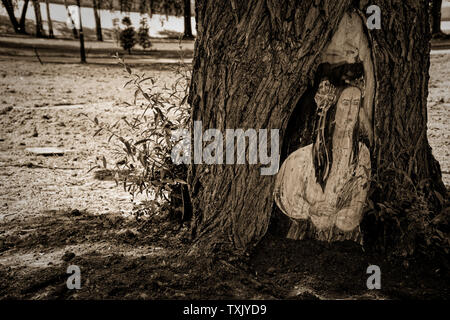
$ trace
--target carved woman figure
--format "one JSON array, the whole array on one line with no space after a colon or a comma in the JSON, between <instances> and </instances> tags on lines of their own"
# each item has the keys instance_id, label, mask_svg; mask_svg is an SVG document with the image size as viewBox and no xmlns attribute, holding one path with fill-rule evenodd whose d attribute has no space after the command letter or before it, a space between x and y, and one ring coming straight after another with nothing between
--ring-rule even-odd
<instances>
[{"instance_id":1,"label":"carved woman figure","mask_svg":"<svg viewBox=\"0 0 450 320\"><path fill-rule=\"evenodd\" d=\"M310 219L315 227L320 231L331 230L334 226L345 232L350 232L359 226L368 190L370 170L370 154L368 148L358 140L359 128L359 113L362 102L362 91L355 85L337 89L327 80L321 82L315 98L319 113L316 136L314 143L301 148L294 152L284 161L277 176L274 194L276 203L282 212L293 219L305 220Z\"/></svg>"}]
</instances>

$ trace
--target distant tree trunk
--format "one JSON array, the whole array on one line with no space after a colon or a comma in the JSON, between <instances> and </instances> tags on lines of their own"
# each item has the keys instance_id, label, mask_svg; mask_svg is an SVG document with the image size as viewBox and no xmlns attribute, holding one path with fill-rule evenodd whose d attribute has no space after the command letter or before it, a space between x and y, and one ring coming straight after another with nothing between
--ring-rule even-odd
<instances>
[{"instance_id":1,"label":"distant tree trunk","mask_svg":"<svg viewBox=\"0 0 450 320\"><path fill-rule=\"evenodd\" d=\"M80 49L80 55L81 63L86 63L86 56L84 42L84 37L82 24L81 9L80 0L77 0L78 13L79 17L79 31Z\"/></svg>"},{"instance_id":2,"label":"distant tree trunk","mask_svg":"<svg viewBox=\"0 0 450 320\"><path fill-rule=\"evenodd\" d=\"M192 33L191 20L191 0L184 0L184 34L183 38L186 39L192 39L194 38Z\"/></svg>"},{"instance_id":3,"label":"distant tree trunk","mask_svg":"<svg viewBox=\"0 0 450 320\"><path fill-rule=\"evenodd\" d=\"M42 22L42 18L41 13L39 0L33 0L33 5L35 13L36 23L36 37L41 37L45 36L45 34L43 30Z\"/></svg>"},{"instance_id":4,"label":"distant tree trunk","mask_svg":"<svg viewBox=\"0 0 450 320\"><path fill-rule=\"evenodd\" d=\"M432 0L431 5L431 25L432 35L434 36L439 35L442 33L441 28L441 16L442 0Z\"/></svg>"},{"instance_id":5,"label":"distant tree trunk","mask_svg":"<svg viewBox=\"0 0 450 320\"><path fill-rule=\"evenodd\" d=\"M153 18L152 17L154 10L154 0L149 0L149 18Z\"/></svg>"},{"instance_id":6,"label":"distant tree trunk","mask_svg":"<svg viewBox=\"0 0 450 320\"><path fill-rule=\"evenodd\" d=\"M95 20L96 26L96 30L97 40L99 41L103 41L102 33L101 20L98 10L100 9L99 5L98 0L93 0L93 7Z\"/></svg>"},{"instance_id":7,"label":"distant tree trunk","mask_svg":"<svg viewBox=\"0 0 450 320\"><path fill-rule=\"evenodd\" d=\"M25 0L24 5L22 9L22 12L21 17L19 23L19 27L22 33L26 34L26 25L25 27L26 19L26 13L28 8L29 0Z\"/></svg>"},{"instance_id":8,"label":"distant tree trunk","mask_svg":"<svg viewBox=\"0 0 450 320\"><path fill-rule=\"evenodd\" d=\"M47 20L47 22L49 30L49 38L54 38L53 26L51 17L50 13L50 9L49 0L45 0L46 4Z\"/></svg>"},{"instance_id":9,"label":"distant tree trunk","mask_svg":"<svg viewBox=\"0 0 450 320\"><path fill-rule=\"evenodd\" d=\"M21 33L19 25L15 17L14 12L14 8L13 4L11 0L2 0L2 2L7 12L15 32L17 33Z\"/></svg>"},{"instance_id":10,"label":"distant tree trunk","mask_svg":"<svg viewBox=\"0 0 450 320\"><path fill-rule=\"evenodd\" d=\"M76 28L75 21L74 21L69 9L68 5L67 0L64 0L64 4L71 24L71 27L74 39L78 39L78 33Z\"/></svg>"},{"instance_id":11,"label":"distant tree trunk","mask_svg":"<svg viewBox=\"0 0 450 320\"><path fill-rule=\"evenodd\" d=\"M366 30L373 63L373 73L376 84L373 102L372 139L370 146L372 176L377 179L370 187L369 197L373 203L386 203L408 213L415 205L414 199L403 199L417 188L425 193L429 208L437 207L434 191L446 194L439 165L433 156L427 138L427 102L430 59L430 27L427 3L415 0L373 0L369 1L335 0L306 0L300 1L276 0L220 0L214 1L196 0L197 37L189 99L192 110L192 121L202 121L203 130L214 128L223 132L227 129L280 129L281 149L290 142L288 123L292 120L291 115L302 117L298 121L303 127L299 135L305 143L311 143L312 135L309 119L313 119L318 110L298 104L317 83L315 79L321 56L345 13L354 9L364 20L367 6L378 5L382 13L382 29ZM246 250L258 243L268 230L274 204L273 195L275 176L262 176L259 169L265 165L218 165L196 164L190 166L188 180L193 212L193 236L197 238L192 251L200 253L229 249ZM383 221L372 218L364 238L382 241L389 227L383 227Z\"/></svg>"}]
</instances>

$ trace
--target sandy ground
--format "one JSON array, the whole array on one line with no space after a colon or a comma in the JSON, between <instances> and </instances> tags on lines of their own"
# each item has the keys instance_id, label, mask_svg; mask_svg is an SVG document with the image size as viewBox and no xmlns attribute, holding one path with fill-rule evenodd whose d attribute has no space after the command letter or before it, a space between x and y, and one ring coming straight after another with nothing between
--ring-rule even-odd
<instances>
[{"instance_id":1,"label":"sandy ground","mask_svg":"<svg viewBox=\"0 0 450 320\"><path fill-rule=\"evenodd\" d=\"M261 252L255 256L255 272L267 275L262 277L239 276L243 271L237 271L234 279L223 278L221 283L214 282L217 276L196 271L176 259L186 242L186 227L164 222L153 224L136 220L132 214L136 201L112 181L95 179L95 171L87 171L105 155L111 168L117 159L113 144L108 144L106 135L93 136L96 129L82 113L108 123L139 113L139 108L124 105L133 100L133 90L123 88L125 74L121 68L96 64L89 65L50 63L42 65L28 59L0 58L0 278L5 279L0 285L0 298L185 298L227 298L357 298L390 298L405 295L432 297L437 294L433 282L426 284L432 288L419 288L419 293L405 292L399 283L390 291L368 294L362 285L352 287L352 281L363 275L369 258L361 258L361 252L355 247L335 246L344 254L331 257L329 249L312 244L291 254L296 259L291 271L297 273L292 279L283 278L288 274L276 274L286 261L274 268L258 262L268 258ZM445 183L450 186L450 89L450 55L433 54L432 59L428 116L428 136L435 156L440 162ZM156 86L161 87L172 84L176 77L167 65L138 66L135 70L157 79ZM69 262L84 267L84 290L69 293L65 287L65 268ZM333 269L334 275L325 274L308 263L299 262L302 254L326 264L331 260L339 260ZM27 147L53 146L65 150L64 156L45 157L26 152ZM199 281L205 281L205 288L196 286ZM394 271L391 276L393 284L398 275ZM356 263L348 269L348 259ZM265 251L280 251L269 246ZM321 277L331 281L326 286ZM231 267L224 262L228 273ZM72 252L75 258L66 256Z\"/></svg>"},{"instance_id":2,"label":"sandy ground","mask_svg":"<svg viewBox=\"0 0 450 320\"><path fill-rule=\"evenodd\" d=\"M446 185L450 187L450 54L442 55L433 53L431 61L429 90L428 105L428 130L427 135L435 157L439 161L443 175L443 180Z\"/></svg>"},{"instance_id":3,"label":"sandy ground","mask_svg":"<svg viewBox=\"0 0 450 320\"><path fill-rule=\"evenodd\" d=\"M140 113L140 109L126 106L123 102L133 101L133 90L122 87L126 81L125 74L119 67L85 66L76 65L27 63L9 60L0 62L3 64L0 79L0 90L6 94L1 96L2 110L11 110L1 116L0 173L3 177L0 188L2 205L0 213L0 217L26 216L42 210L57 210L65 208L87 209L91 212L99 213L112 212L130 212L132 205L126 192L122 192L113 181L99 181L92 178L93 173L87 173L92 166L99 163L98 159L103 156L114 164L115 143L108 144L106 135L101 133L94 138L94 134L97 129L89 119L97 118L102 122L113 123L124 117L131 117ZM62 157L44 157L27 152L26 148L48 146L57 147L66 151ZM172 81L171 71L149 70L140 70L147 75L157 77L159 86ZM89 117L80 116L81 112Z\"/></svg>"}]
</instances>

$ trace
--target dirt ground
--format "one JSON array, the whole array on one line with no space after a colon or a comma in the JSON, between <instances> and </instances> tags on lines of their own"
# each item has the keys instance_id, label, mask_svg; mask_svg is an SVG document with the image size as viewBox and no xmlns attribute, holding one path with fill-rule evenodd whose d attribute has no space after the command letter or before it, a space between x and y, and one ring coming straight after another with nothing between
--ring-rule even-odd
<instances>
[{"instance_id":1,"label":"dirt ground","mask_svg":"<svg viewBox=\"0 0 450 320\"><path fill-rule=\"evenodd\" d=\"M211 263L211 269L205 270L203 265L185 256L190 244L188 226L169 221L164 216L155 216L150 219L139 219L133 214L135 206L142 198L133 199L111 179L99 179L96 170L88 172L104 155L111 168L116 160L114 143L108 143L105 133L94 137L96 129L83 113L102 122L113 123L123 117L131 117L141 111L124 103L133 101L133 90L123 88L125 74L120 67L109 64L77 64L47 63L43 65L26 57L0 56L0 299L201 299L227 298L244 299L367 299L449 298L448 270L431 269L430 265L409 269L386 262L383 256L363 252L360 247L352 243L322 244L311 241L288 241L268 236L254 251L251 256L237 260L220 259ZM450 55L432 54L432 60L428 116L428 136L435 156L440 162L445 183L450 186ZM137 65L136 70L154 78L159 89L174 82L175 76L167 64ZM366 267L375 263L383 269L382 290L369 292L366 287ZM82 286L81 290L68 290L65 283L68 276L65 271L69 265L77 265L81 268ZM41 156L26 152L27 147L57 146L65 151L63 156Z\"/></svg>"}]
</instances>

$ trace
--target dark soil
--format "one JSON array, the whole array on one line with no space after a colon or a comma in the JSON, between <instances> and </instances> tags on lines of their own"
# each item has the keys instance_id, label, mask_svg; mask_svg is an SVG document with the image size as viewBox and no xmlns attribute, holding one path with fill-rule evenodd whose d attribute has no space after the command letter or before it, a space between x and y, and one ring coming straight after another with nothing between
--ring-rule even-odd
<instances>
[{"instance_id":1,"label":"dark soil","mask_svg":"<svg viewBox=\"0 0 450 320\"><path fill-rule=\"evenodd\" d=\"M408 267L399 263L390 262L382 255L365 253L358 244L350 242L328 244L312 241L292 241L268 235L248 257L240 258L231 256L214 259L210 257L193 258L188 256L188 251L191 246L188 227L175 222L169 222L166 217L155 217L145 220L109 215L96 216L77 210L63 212L48 212L48 216L37 218L21 225L21 232L5 237L0 236L0 252L10 251L9 256L23 257L32 252L34 261L47 266L21 267L10 261L0 266L0 299L303 299L449 299L449 281L448 270L440 270L430 264L415 264ZM373 264L380 266L382 273L382 289L370 291L366 288L367 267ZM66 281L69 276L66 272L68 265L78 265L81 270L82 288L78 290L67 290ZM5 223L1 229L18 228Z\"/></svg>"}]
</instances>

